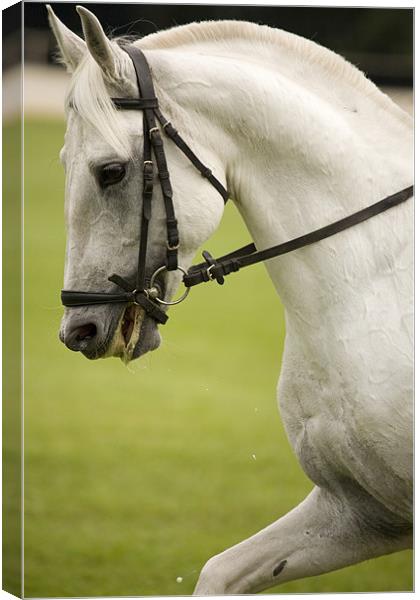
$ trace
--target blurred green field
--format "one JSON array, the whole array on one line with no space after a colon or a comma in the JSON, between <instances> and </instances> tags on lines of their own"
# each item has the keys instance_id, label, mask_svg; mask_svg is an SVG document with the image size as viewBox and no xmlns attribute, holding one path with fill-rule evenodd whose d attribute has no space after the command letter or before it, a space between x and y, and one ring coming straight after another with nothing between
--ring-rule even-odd
<instances>
[{"instance_id":1,"label":"blurred green field","mask_svg":"<svg viewBox=\"0 0 420 600\"><path fill-rule=\"evenodd\" d=\"M58 158L64 131L62 123L27 121L25 133L25 596L190 595L200 570L206 559L261 529L296 505L311 488L288 444L277 410L275 390L280 366L284 325L281 307L262 266L252 268L230 278L223 288L210 284L194 289L186 303L172 309L161 349L126 368L117 358L92 362L64 348L57 336L62 310L59 299L62 278L65 237L63 218L64 177ZM288 583L270 592L338 592L412 590L412 554L406 552L371 561L324 576ZM207 247L217 254L246 242L249 238L232 207L227 207L225 222Z\"/></svg>"}]
</instances>

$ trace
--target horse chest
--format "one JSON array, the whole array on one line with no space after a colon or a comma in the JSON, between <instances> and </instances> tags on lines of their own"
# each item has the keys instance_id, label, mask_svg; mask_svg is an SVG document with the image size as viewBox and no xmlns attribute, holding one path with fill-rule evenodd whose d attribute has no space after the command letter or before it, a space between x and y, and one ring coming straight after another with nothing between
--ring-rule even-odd
<instances>
[{"instance_id":1,"label":"horse chest","mask_svg":"<svg viewBox=\"0 0 420 600\"><path fill-rule=\"evenodd\" d=\"M287 396L281 397L280 402L281 415L290 441L297 457L305 472L312 481L318 485L325 485L343 475L346 469L343 457L346 453L346 447L348 440L345 421L343 417L341 406L330 402L323 402L324 398L316 397L309 387L305 390L301 388L293 400Z\"/></svg>"},{"instance_id":2,"label":"horse chest","mask_svg":"<svg viewBox=\"0 0 420 600\"><path fill-rule=\"evenodd\" d=\"M286 349L279 389L279 408L290 442L303 469L309 478L320 487L339 488L343 481L352 481L394 512L409 516L411 508L411 488L410 399L410 391L395 379L394 386L374 387L376 395L369 383L369 377L362 378L362 368L360 364L357 377L350 377L341 370L339 359L328 364L321 359L304 361L298 347L291 345ZM350 373L357 368L353 363ZM407 378L402 371L401 379ZM384 389L392 394L388 397ZM395 410L397 397L398 411Z\"/></svg>"},{"instance_id":3,"label":"horse chest","mask_svg":"<svg viewBox=\"0 0 420 600\"><path fill-rule=\"evenodd\" d=\"M278 400L281 416L293 449L308 477L317 485L325 485L344 477L349 477L356 468L352 457L357 455L361 442L358 438L359 421L363 419L363 411L355 403L356 390L354 386L355 378L347 376L338 360L329 362L315 357L304 359L299 344L289 341L285 350Z\"/></svg>"}]
</instances>

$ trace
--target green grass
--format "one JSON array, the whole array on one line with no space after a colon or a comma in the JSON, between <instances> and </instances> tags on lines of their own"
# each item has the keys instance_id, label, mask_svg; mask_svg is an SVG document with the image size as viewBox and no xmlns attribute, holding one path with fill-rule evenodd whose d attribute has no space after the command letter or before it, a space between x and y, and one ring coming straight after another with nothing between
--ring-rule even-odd
<instances>
[{"instance_id":1,"label":"green grass","mask_svg":"<svg viewBox=\"0 0 420 600\"><path fill-rule=\"evenodd\" d=\"M164 342L160 350L126 367L116 359L92 362L65 349L57 337L62 309L60 305L65 238L63 212L64 177L57 157L63 138L63 125L44 122L27 122L25 144L25 596L158 595L191 594L201 566L211 556L254 533L295 506L311 488L289 446L277 411L275 390L281 358L284 323L280 305L262 266L233 275L223 287L208 284L193 290L187 302L171 310L171 318L163 330ZM284 584L272 592L317 592L412 590L412 555L407 551L327 575ZM223 226L207 247L216 253L234 248L249 239L232 207L227 207Z\"/></svg>"},{"instance_id":2,"label":"green grass","mask_svg":"<svg viewBox=\"0 0 420 600\"><path fill-rule=\"evenodd\" d=\"M16 121L14 125L3 129L3 175L2 187L3 195L2 212L3 218L2 225L3 273L2 342L3 346L2 363L2 446L2 481L3 485L2 508L2 588L15 595L20 595L22 578L21 561L22 546L21 539L21 503L22 497L21 474L21 460L22 456L20 435L22 414L21 397L21 305L20 300L22 291L20 274L21 260L21 242L19 233L21 226L21 129Z\"/></svg>"}]
</instances>

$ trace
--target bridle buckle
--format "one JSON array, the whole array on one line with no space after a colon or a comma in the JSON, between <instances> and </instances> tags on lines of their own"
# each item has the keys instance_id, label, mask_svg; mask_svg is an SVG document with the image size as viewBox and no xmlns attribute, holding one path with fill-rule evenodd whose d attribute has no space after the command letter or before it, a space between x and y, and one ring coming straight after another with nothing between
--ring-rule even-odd
<instances>
[{"instance_id":1,"label":"bridle buckle","mask_svg":"<svg viewBox=\"0 0 420 600\"><path fill-rule=\"evenodd\" d=\"M216 280L219 285L223 285L224 281L224 278L222 273L217 274L213 273L213 269L218 265L215 259L211 255L208 251L203 251L202 255L206 262L208 266L206 270L206 273L209 281Z\"/></svg>"},{"instance_id":2,"label":"bridle buckle","mask_svg":"<svg viewBox=\"0 0 420 600\"><path fill-rule=\"evenodd\" d=\"M171 251L175 251L179 249L180 245L179 243L173 246L171 246L167 241L167 249Z\"/></svg>"},{"instance_id":3,"label":"bridle buckle","mask_svg":"<svg viewBox=\"0 0 420 600\"><path fill-rule=\"evenodd\" d=\"M134 289L131 293L132 297L132 301L134 305L139 306L141 306L139 302L137 300L137 295L144 292L142 290Z\"/></svg>"},{"instance_id":4,"label":"bridle buckle","mask_svg":"<svg viewBox=\"0 0 420 600\"><path fill-rule=\"evenodd\" d=\"M157 133L159 132L159 128L157 127L153 127L149 129L149 138L152 139L152 135L153 133Z\"/></svg>"},{"instance_id":5,"label":"bridle buckle","mask_svg":"<svg viewBox=\"0 0 420 600\"><path fill-rule=\"evenodd\" d=\"M213 275L212 270L216 265L215 264L211 264L206 270L207 275L209 279L210 280L212 281L216 279L217 278Z\"/></svg>"}]
</instances>

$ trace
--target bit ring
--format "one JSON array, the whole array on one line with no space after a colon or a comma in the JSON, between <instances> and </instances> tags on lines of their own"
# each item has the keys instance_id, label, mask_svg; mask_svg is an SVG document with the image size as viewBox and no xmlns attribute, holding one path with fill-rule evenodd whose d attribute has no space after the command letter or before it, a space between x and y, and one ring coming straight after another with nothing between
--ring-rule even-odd
<instances>
[{"instance_id":1,"label":"bit ring","mask_svg":"<svg viewBox=\"0 0 420 600\"><path fill-rule=\"evenodd\" d=\"M169 306L175 305L180 303L185 300L189 293L191 288L187 287L181 297L176 300L172 301L165 301L157 297L153 298L154 301L162 305ZM150 281L150 288L153 288L156 279L159 274L168 270L165 265L156 270L153 274ZM187 271L182 267L178 266L176 270L180 271L185 275L187 275Z\"/></svg>"}]
</instances>

